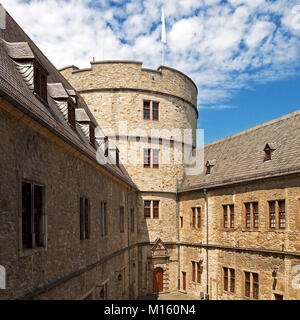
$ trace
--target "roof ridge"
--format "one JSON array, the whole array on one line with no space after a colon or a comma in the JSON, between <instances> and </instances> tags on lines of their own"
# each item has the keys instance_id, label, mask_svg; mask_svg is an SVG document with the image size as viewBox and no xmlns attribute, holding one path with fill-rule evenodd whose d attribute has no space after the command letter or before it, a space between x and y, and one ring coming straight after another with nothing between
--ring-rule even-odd
<instances>
[{"instance_id":1,"label":"roof ridge","mask_svg":"<svg viewBox=\"0 0 300 320\"><path fill-rule=\"evenodd\" d=\"M288 119L295 116L300 115L300 109L282 116L262 123L250 128L244 130L234 134L228 136L211 142L207 144L204 144L204 147L210 146L215 144L227 141L231 139L245 134L273 124L280 121Z\"/></svg>"}]
</instances>

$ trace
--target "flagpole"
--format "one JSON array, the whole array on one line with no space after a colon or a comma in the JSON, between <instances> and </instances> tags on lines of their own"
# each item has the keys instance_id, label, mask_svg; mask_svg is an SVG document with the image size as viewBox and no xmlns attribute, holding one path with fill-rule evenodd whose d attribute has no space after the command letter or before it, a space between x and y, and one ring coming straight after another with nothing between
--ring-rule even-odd
<instances>
[{"instance_id":1,"label":"flagpole","mask_svg":"<svg viewBox=\"0 0 300 320\"><path fill-rule=\"evenodd\" d=\"M162 6L161 13L161 17L162 27L161 34L162 50L162 65L166 64L165 63L165 47L167 40L166 41L166 37L165 20L164 9Z\"/></svg>"}]
</instances>

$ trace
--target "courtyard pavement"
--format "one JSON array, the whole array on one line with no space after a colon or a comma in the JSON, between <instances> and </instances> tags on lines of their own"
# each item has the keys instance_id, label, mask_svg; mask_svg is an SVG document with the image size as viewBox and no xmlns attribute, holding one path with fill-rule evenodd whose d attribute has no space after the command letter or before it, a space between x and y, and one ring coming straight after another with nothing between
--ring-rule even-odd
<instances>
[{"instance_id":1,"label":"courtyard pavement","mask_svg":"<svg viewBox=\"0 0 300 320\"><path fill-rule=\"evenodd\" d=\"M136 300L200 300L193 296L184 293L178 292L173 293L161 294L157 296L155 295L151 295L140 297Z\"/></svg>"}]
</instances>

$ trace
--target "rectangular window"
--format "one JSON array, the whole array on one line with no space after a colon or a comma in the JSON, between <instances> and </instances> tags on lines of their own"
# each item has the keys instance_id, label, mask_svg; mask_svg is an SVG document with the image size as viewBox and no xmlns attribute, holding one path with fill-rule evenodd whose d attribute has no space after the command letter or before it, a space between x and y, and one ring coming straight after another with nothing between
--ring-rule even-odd
<instances>
[{"instance_id":1,"label":"rectangular window","mask_svg":"<svg viewBox=\"0 0 300 320\"><path fill-rule=\"evenodd\" d=\"M276 227L276 205L275 201L270 201L269 204L269 218L270 222L269 225L271 229L275 229Z\"/></svg>"},{"instance_id":2,"label":"rectangular window","mask_svg":"<svg viewBox=\"0 0 300 320\"><path fill-rule=\"evenodd\" d=\"M157 120L155 121L159 120L159 106L158 102L153 102L152 105L152 120Z\"/></svg>"},{"instance_id":3,"label":"rectangular window","mask_svg":"<svg viewBox=\"0 0 300 320\"><path fill-rule=\"evenodd\" d=\"M95 145L95 128L91 123L89 127L90 139L90 143L93 145Z\"/></svg>"},{"instance_id":4,"label":"rectangular window","mask_svg":"<svg viewBox=\"0 0 300 320\"><path fill-rule=\"evenodd\" d=\"M246 203L245 205L246 215L246 223L245 227L248 229L250 229L251 225L251 205L250 203Z\"/></svg>"},{"instance_id":5,"label":"rectangular window","mask_svg":"<svg viewBox=\"0 0 300 320\"><path fill-rule=\"evenodd\" d=\"M101 236L106 236L108 234L107 221L107 203L103 201L101 201L101 214L100 212L101 218L100 216L101 222Z\"/></svg>"},{"instance_id":6,"label":"rectangular window","mask_svg":"<svg viewBox=\"0 0 300 320\"><path fill-rule=\"evenodd\" d=\"M223 285L224 291L228 291L228 268L224 267L223 268L223 283L224 281Z\"/></svg>"},{"instance_id":7,"label":"rectangular window","mask_svg":"<svg viewBox=\"0 0 300 320\"><path fill-rule=\"evenodd\" d=\"M199 261L197 264L197 283L201 283L201 267Z\"/></svg>"},{"instance_id":8,"label":"rectangular window","mask_svg":"<svg viewBox=\"0 0 300 320\"><path fill-rule=\"evenodd\" d=\"M45 229L44 206L44 187L30 183L24 182L22 184L22 237L23 249L27 248L44 247L45 243Z\"/></svg>"},{"instance_id":9,"label":"rectangular window","mask_svg":"<svg viewBox=\"0 0 300 320\"><path fill-rule=\"evenodd\" d=\"M229 207L230 211L230 228L234 228L234 205L230 205Z\"/></svg>"},{"instance_id":10,"label":"rectangular window","mask_svg":"<svg viewBox=\"0 0 300 320\"><path fill-rule=\"evenodd\" d=\"M75 128L75 105L69 101L68 104L68 121L70 125L74 130Z\"/></svg>"},{"instance_id":11,"label":"rectangular window","mask_svg":"<svg viewBox=\"0 0 300 320\"><path fill-rule=\"evenodd\" d=\"M227 205L223 205L223 226L224 228L228 228L228 216Z\"/></svg>"},{"instance_id":12,"label":"rectangular window","mask_svg":"<svg viewBox=\"0 0 300 320\"><path fill-rule=\"evenodd\" d=\"M259 219L258 204L257 202L256 202L252 204L253 208L253 227L256 229L260 228L259 227Z\"/></svg>"},{"instance_id":13,"label":"rectangular window","mask_svg":"<svg viewBox=\"0 0 300 320\"><path fill-rule=\"evenodd\" d=\"M245 295L246 297L250 297L250 291L251 285L250 272L245 272Z\"/></svg>"},{"instance_id":14,"label":"rectangular window","mask_svg":"<svg viewBox=\"0 0 300 320\"><path fill-rule=\"evenodd\" d=\"M145 200L144 203L144 217L147 218L151 218L151 201L147 200Z\"/></svg>"},{"instance_id":15,"label":"rectangular window","mask_svg":"<svg viewBox=\"0 0 300 320\"><path fill-rule=\"evenodd\" d=\"M120 233L124 233L124 207L122 206L120 206Z\"/></svg>"},{"instance_id":16,"label":"rectangular window","mask_svg":"<svg viewBox=\"0 0 300 320\"><path fill-rule=\"evenodd\" d=\"M201 208L199 207L197 207L197 228L200 228L201 226Z\"/></svg>"},{"instance_id":17,"label":"rectangular window","mask_svg":"<svg viewBox=\"0 0 300 320\"><path fill-rule=\"evenodd\" d=\"M235 291L235 271L234 269L230 269L230 292L234 293Z\"/></svg>"},{"instance_id":18,"label":"rectangular window","mask_svg":"<svg viewBox=\"0 0 300 320\"><path fill-rule=\"evenodd\" d=\"M183 227L183 217L181 215L180 220L180 225L182 229Z\"/></svg>"},{"instance_id":19,"label":"rectangular window","mask_svg":"<svg viewBox=\"0 0 300 320\"><path fill-rule=\"evenodd\" d=\"M158 219L159 217L159 201L153 201L153 217L154 219Z\"/></svg>"},{"instance_id":20,"label":"rectangular window","mask_svg":"<svg viewBox=\"0 0 300 320\"><path fill-rule=\"evenodd\" d=\"M150 168L151 160L151 149L144 149L144 168Z\"/></svg>"},{"instance_id":21,"label":"rectangular window","mask_svg":"<svg viewBox=\"0 0 300 320\"><path fill-rule=\"evenodd\" d=\"M80 240L86 240L90 238L90 203L89 199L81 197L80 200Z\"/></svg>"},{"instance_id":22,"label":"rectangular window","mask_svg":"<svg viewBox=\"0 0 300 320\"><path fill-rule=\"evenodd\" d=\"M194 229L196 226L196 208L192 208L192 225Z\"/></svg>"},{"instance_id":23,"label":"rectangular window","mask_svg":"<svg viewBox=\"0 0 300 320\"><path fill-rule=\"evenodd\" d=\"M34 67L34 92L45 102L47 102L47 75L45 71L40 67L36 65Z\"/></svg>"},{"instance_id":24,"label":"rectangular window","mask_svg":"<svg viewBox=\"0 0 300 320\"><path fill-rule=\"evenodd\" d=\"M143 116L144 120L150 120L150 101L144 101L143 112Z\"/></svg>"},{"instance_id":25,"label":"rectangular window","mask_svg":"<svg viewBox=\"0 0 300 320\"><path fill-rule=\"evenodd\" d=\"M284 229L286 227L286 223L285 208L285 202L283 199L282 201L278 201L279 215L279 227L280 229Z\"/></svg>"},{"instance_id":26,"label":"rectangular window","mask_svg":"<svg viewBox=\"0 0 300 320\"><path fill-rule=\"evenodd\" d=\"M155 149L153 149L153 168L159 168L159 150Z\"/></svg>"},{"instance_id":27,"label":"rectangular window","mask_svg":"<svg viewBox=\"0 0 300 320\"><path fill-rule=\"evenodd\" d=\"M135 231L135 227L134 212L134 208L131 208L131 233L134 233Z\"/></svg>"},{"instance_id":28,"label":"rectangular window","mask_svg":"<svg viewBox=\"0 0 300 320\"><path fill-rule=\"evenodd\" d=\"M195 264L196 266L195 262L192 262L192 281L195 282L196 280L196 269Z\"/></svg>"},{"instance_id":29,"label":"rectangular window","mask_svg":"<svg viewBox=\"0 0 300 320\"><path fill-rule=\"evenodd\" d=\"M258 299L259 297L259 275L257 273L253 273L252 275L253 279L253 297L254 299Z\"/></svg>"}]
</instances>

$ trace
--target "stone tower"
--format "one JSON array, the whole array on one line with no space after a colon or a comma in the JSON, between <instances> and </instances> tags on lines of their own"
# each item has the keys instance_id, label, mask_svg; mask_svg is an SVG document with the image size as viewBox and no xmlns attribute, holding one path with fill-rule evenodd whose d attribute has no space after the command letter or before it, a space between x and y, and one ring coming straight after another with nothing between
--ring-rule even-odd
<instances>
[{"instance_id":1,"label":"stone tower","mask_svg":"<svg viewBox=\"0 0 300 320\"><path fill-rule=\"evenodd\" d=\"M139 282L140 294L146 294L156 290L160 291L177 290L179 276L178 257L180 250L177 244L179 237L179 210L177 200L177 186L182 180L184 173L184 166L181 155L184 145L183 138L185 129L189 129L192 134L191 144L194 148L196 143L195 132L198 117L197 106L197 87L191 79L179 71L161 65L157 70L142 68L142 62L126 61L101 61L91 63L91 69L79 69L74 66L65 67L60 71L82 96L102 128L106 136L120 148L120 158L132 179L140 190L138 203L139 217L138 225L139 257ZM132 159L140 160L136 163L132 163L122 151L125 144L131 150L126 153L133 155ZM153 278L157 275L161 278L160 289L155 286Z\"/></svg>"}]
</instances>

